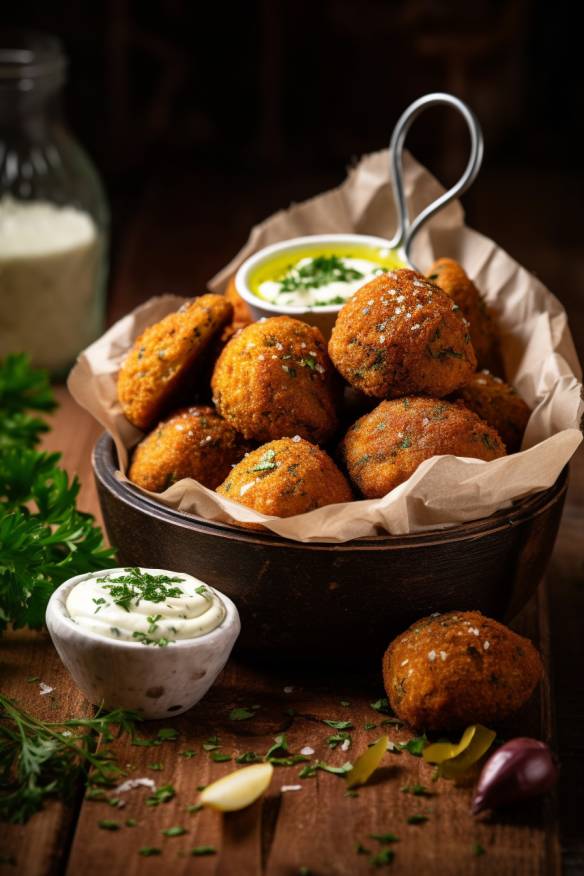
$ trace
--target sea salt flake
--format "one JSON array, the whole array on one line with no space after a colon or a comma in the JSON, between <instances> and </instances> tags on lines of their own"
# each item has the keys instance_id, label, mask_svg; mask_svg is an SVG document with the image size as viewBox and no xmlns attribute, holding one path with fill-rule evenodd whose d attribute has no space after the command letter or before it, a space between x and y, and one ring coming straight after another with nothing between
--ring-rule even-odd
<instances>
[{"instance_id":1,"label":"sea salt flake","mask_svg":"<svg viewBox=\"0 0 584 876\"><path fill-rule=\"evenodd\" d=\"M385 340L385 335L380 335L379 340L380 344L384 344Z\"/></svg>"},{"instance_id":2,"label":"sea salt flake","mask_svg":"<svg viewBox=\"0 0 584 876\"><path fill-rule=\"evenodd\" d=\"M260 361L265 361L265 357L264 354L259 354L258 359Z\"/></svg>"},{"instance_id":3,"label":"sea salt flake","mask_svg":"<svg viewBox=\"0 0 584 876\"><path fill-rule=\"evenodd\" d=\"M345 739L341 745L341 750L345 752L350 748L351 743L350 739Z\"/></svg>"},{"instance_id":4,"label":"sea salt flake","mask_svg":"<svg viewBox=\"0 0 584 876\"><path fill-rule=\"evenodd\" d=\"M39 683L40 695L44 696L49 694L53 692L55 688L51 686L42 681Z\"/></svg>"},{"instance_id":5,"label":"sea salt flake","mask_svg":"<svg viewBox=\"0 0 584 876\"><path fill-rule=\"evenodd\" d=\"M412 318L412 314L409 312L407 313L406 314L406 319L408 319L408 320Z\"/></svg>"},{"instance_id":6,"label":"sea salt flake","mask_svg":"<svg viewBox=\"0 0 584 876\"><path fill-rule=\"evenodd\" d=\"M424 417L422 421L422 424L424 427L428 425L430 421L428 417Z\"/></svg>"},{"instance_id":7,"label":"sea salt flake","mask_svg":"<svg viewBox=\"0 0 584 876\"><path fill-rule=\"evenodd\" d=\"M154 780L145 777L143 778L132 778L127 780L112 790L114 794L124 793L139 787L147 787L153 791L157 788Z\"/></svg>"},{"instance_id":8,"label":"sea salt flake","mask_svg":"<svg viewBox=\"0 0 584 876\"><path fill-rule=\"evenodd\" d=\"M275 344L277 350L282 351L283 349L283 345L279 342L277 342L276 345Z\"/></svg>"},{"instance_id":9,"label":"sea salt flake","mask_svg":"<svg viewBox=\"0 0 584 876\"><path fill-rule=\"evenodd\" d=\"M480 633L479 634L479 629L475 627L469 627L469 633L470 633L478 637Z\"/></svg>"},{"instance_id":10,"label":"sea salt flake","mask_svg":"<svg viewBox=\"0 0 584 876\"><path fill-rule=\"evenodd\" d=\"M400 665L403 666L407 665L409 663L409 659L407 658L403 660Z\"/></svg>"},{"instance_id":11,"label":"sea salt flake","mask_svg":"<svg viewBox=\"0 0 584 876\"><path fill-rule=\"evenodd\" d=\"M302 789L302 785L298 784L299 785L285 785L281 786L281 792L283 792L298 791Z\"/></svg>"},{"instance_id":12,"label":"sea salt flake","mask_svg":"<svg viewBox=\"0 0 584 876\"><path fill-rule=\"evenodd\" d=\"M447 653L444 651L442 650L439 652L440 656L440 657L443 662L445 661L447 657Z\"/></svg>"},{"instance_id":13,"label":"sea salt flake","mask_svg":"<svg viewBox=\"0 0 584 876\"><path fill-rule=\"evenodd\" d=\"M297 443L301 442L302 439L300 435L294 435L292 439L293 442Z\"/></svg>"},{"instance_id":14,"label":"sea salt flake","mask_svg":"<svg viewBox=\"0 0 584 876\"><path fill-rule=\"evenodd\" d=\"M245 484L240 488L239 495L243 496L253 487L256 482L255 478L254 480Z\"/></svg>"},{"instance_id":15,"label":"sea salt flake","mask_svg":"<svg viewBox=\"0 0 584 876\"><path fill-rule=\"evenodd\" d=\"M405 301L405 296L402 294L396 298L396 301L399 303Z\"/></svg>"},{"instance_id":16,"label":"sea salt flake","mask_svg":"<svg viewBox=\"0 0 584 876\"><path fill-rule=\"evenodd\" d=\"M436 654L435 650L430 650L432 651L429 651L427 656L429 661L432 662L434 662L436 658Z\"/></svg>"},{"instance_id":17,"label":"sea salt flake","mask_svg":"<svg viewBox=\"0 0 584 876\"><path fill-rule=\"evenodd\" d=\"M305 756L310 756L314 755L315 751L311 746L305 746L301 749L300 753Z\"/></svg>"},{"instance_id":18,"label":"sea salt flake","mask_svg":"<svg viewBox=\"0 0 584 876\"><path fill-rule=\"evenodd\" d=\"M490 646L490 643L487 639L485 642L484 640L483 646L484 650L488 650Z\"/></svg>"},{"instance_id":19,"label":"sea salt flake","mask_svg":"<svg viewBox=\"0 0 584 876\"><path fill-rule=\"evenodd\" d=\"M293 686L285 686L283 689L284 693L289 694L293 692L294 688Z\"/></svg>"},{"instance_id":20,"label":"sea salt flake","mask_svg":"<svg viewBox=\"0 0 584 876\"><path fill-rule=\"evenodd\" d=\"M175 429L177 430L175 431L183 432L185 428L185 426L181 424L176 424Z\"/></svg>"}]
</instances>

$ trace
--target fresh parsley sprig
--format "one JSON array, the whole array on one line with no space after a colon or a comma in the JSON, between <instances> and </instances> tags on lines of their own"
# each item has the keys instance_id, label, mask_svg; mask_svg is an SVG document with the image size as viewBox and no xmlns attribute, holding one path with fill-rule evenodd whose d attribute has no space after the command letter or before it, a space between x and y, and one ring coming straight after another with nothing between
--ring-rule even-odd
<instances>
[{"instance_id":1,"label":"fresh parsley sprig","mask_svg":"<svg viewBox=\"0 0 584 876\"><path fill-rule=\"evenodd\" d=\"M84 779L94 784L109 786L115 783L123 772L107 748L97 749L98 739L107 744L125 733L134 736L135 721L141 720L136 712L119 709L108 712L98 711L94 717L50 723L39 720L19 707L10 699L0 694L0 819L22 824L40 809L47 798L67 799L71 797L79 780Z\"/></svg>"},{"instance_id":2,"label":"fresh parsley sprig","mask_svg":"<svg viewBox=\"0 0 584 876\"><path fill-rule=\"evenodd\" d=\"M77 511L76 504L80 486L77 478L71 479L59 465L60 454L41 452L35 449L41 434L49 428L45 421L31 415L31 411L49 412L55 408L55 402L45 373L31 368L25 355L19 355L0 360L0 633L10 622L15 627L39 628L43 625L46 606L51 593L69 577L111 566L113 551L105 547L102 534L91 515Z\"/></svg>"}]
</instances>

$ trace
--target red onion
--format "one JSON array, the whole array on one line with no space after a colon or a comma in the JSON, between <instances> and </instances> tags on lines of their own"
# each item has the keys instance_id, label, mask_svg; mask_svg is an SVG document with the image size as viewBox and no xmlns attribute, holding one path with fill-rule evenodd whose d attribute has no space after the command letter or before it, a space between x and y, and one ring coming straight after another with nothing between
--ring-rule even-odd
<instances>
[{"instance_id":1,"label":"red onion","mask_svg":"<svg viewBox=\"0 0 584 876\"><path fill-rule=\"evenodd\" d=\"M481 772L472 803L472 811L474 815L485 809L493 809L546 793L555 785L558 777L558 769L551 752L546 744L537 740L525 737L512 739L495 751L486 762Z\"/></svg>"}]
</instances>

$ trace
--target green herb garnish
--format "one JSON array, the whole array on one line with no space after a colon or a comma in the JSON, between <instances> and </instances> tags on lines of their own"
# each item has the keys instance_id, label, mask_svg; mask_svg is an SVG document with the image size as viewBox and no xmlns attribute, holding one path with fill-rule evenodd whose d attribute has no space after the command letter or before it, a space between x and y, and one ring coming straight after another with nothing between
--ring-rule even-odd
<instances>
[{"instance_id":1,"label":"green herb garnish","mask_svg":"<svg viewBox=\"0 0 584 876\"><path fill-rule=\"evenodd\" d=\"M255 712L245 708L235 708L230 711L229 716L229 720L234 721L238 721L247 720L255 716Z\"/></svg>"},{"instance_id":2,"label":"green herb garnish","mask_svg":"<svg viewBox=\"0 0 584 876\"><path fill-rule=\"evenodd\" d=\"M409 793L415 796L419 796L428 797L434 796L434 792L431 791L424 786L420 784L413 784L415 785L401 787L401 791L404 793Z\"/></svg>"},{"instance_id":3,"label":"green herb garnish","mask_svg":"<svg viewBox=\"0 0 584 876\"><path fill-rule=\"evenodd\" d=\"M161 849L154 847L143 847L139 849L139 854L144 857L149 857L161 855Z\"/></svg>"},{"instance_id":4,"label":"green herb garnish","mask_svg":"<svg viewBox=\"0 0 584 876\"><path fill-rule=\"evenodd\" d=\"M391 714L391 710L389 706L388 699L385 697L379 699L373 703L370 703L370 707L376 711L382 713L387 714Z\"/></svg>"},{"instance_id":5,"label":"green herb garnish","mask_svg":"<svg viewBox=\"0 0 584 876\"><path fill-rule=\"evenodd\" d=\"M174 826L162 830L163 835L170 837L175 837L185 835L188 831L184 827L180 826Z\"/></svg>"},{"instance_id":6,"label":"green herb garnish","mask_svg":"<svg viewBox=\"0 0 584 876\"><path fill-rule=\"evenodd\" d=\"M98 711L94 718L74 719L61 722L44 722L27 713L6 697L0 696L0 819L22 824L42 807L47 798L68 799L74 794L79 777L97 784L107 786L115 783L123 772L107 750L95 750L96 736L108 743L124 733L133 734L135 721L140 720L137 713L119 709L108 712Z\"/></svg>"},{"instance_id":7,"label":"green herb garnish","mask_svg":"<svg viewBox=\"0 0 584 876\"><path fill-rule=\"evenodd\" d=\"M176 793L175 788L170 784L162 786L153 792L146 800L146 805L153 807L156 807L163 803L167 803L175 797Z\"/></svg>"},{"instance_id":8,"label":"green herb garnish","mask_svg":"<svg viewBox=\"0 0 584 876\"><path fill-rule=\"evenodd\" d=\"M256 763L262 761L262 757L254 752L251 751L243 753L236 758L236 764L247 764Z\"/></svg>"},{"instance_id":9,"label":"green herb garnish","mask_svg":"<svg viewBox=\"0 0 584 876\"><path fill-rule=\"evenodd\" d=\"M479 843L475 843L473 847L473 854L478 857L483 856L486 852L485 848Z\"/></svg>"},{"instance_id":10,"label":"green herb garnish","mask_svg":"<svg viewBox=\"0 0 584 876\"><path fill-rule=\"evenodd\" d=\"M349 745L344 747L345 749L349 748L351 744L352 740L350 734L344 731L340 731L328 737L327 742L328 746L333 749L342 744L348 741Z\"/></svg>"},{"instance_id":11,"label":"green herb garnish","mask_svg":"<svg viewBox=\"0 0 584 876\"><path fill-rule=\"evenodd\" d=\"M191 851L191 856L202 856L213 855L217 853L215 847L208 845L203 845L195 847Z\"/></svg>"},{"instance_id":12,"label":"green herb garnish","mask_svg":"<svg viewBox=\"0 0 584 876\"><path fill-rule=\"evenodd\" d=\"M399 837L392 833L386 833L382 834L370 834L369 837L383 844L389 844L394 843L399 841Z\"/></svg>"},{"instance_id":13,"label":"green herb garnish","mask_svg":"<svg viewBox=\"0 0 584 876\"><path fill-rule=\"evenodd\" d=\"M349 720L326 720L326 719L322 722L333 729L342 730L352 729L354 724Z\"/></svg>"},{"instance_id":14,"label":"green herb garnish","mask_svg":"<svg viewBox=\"0 0 584 876\"><path fill-rule=\"evenodd\" d=\"M227 754L221 753L217 751L212 751L210 755L212 761L219 763L230 761L232 760L232 756Z\"/></svg>"},{"instance_id":15,"label":"green herb garnish","mask_svg":"<svg viewBox=\"0 0 584 876\"><path fill-rule=\"evenodd\" d=\"M102 534L91 515L79 512L75 506L80 486L77 478L71 479L59 465L61 454L40 452L35 449L41 436L49 427L45 420L34 416L30 412L48 413L56 407L46 372L31 368L26 355L10 355L0 362L0 633L10 623L16 628L27 626L36 629L43 627L47 602L53 591L69 577L113 565L113 550L104 547Z\"/></svg>"},{"instance_id":16,"label":"green herb garnish","mask_svg":"<svg viewBox=\"0 0 584 876\"><path fill-rule=\"evenodd\" d=\"M274 461L277 453L273 449L269 449L263 453L257 465L253 466L250 470L251 472L262 471L267 471L275 469L278 464Z\"/></svg>"},{"instance_id":17,"label":"green herb garnish","mask_svg":"<svg viewBox=\"0 0 584 876\"><path fill-rule=\"evenodd\" d=\"M297 291L303 291L322 287L335 282L348 282L360 279L364 276L362 272L348 266L338 256L333 255L329 256L319 256L308 261L304 265L292 267L279 281L281 294Z\"/></svg>"},{"instance_id":18,"label":"green herb garnish","mask_svg":"<svg viewBox=\"0 0 584 876\"><path fill-rule=\"evenodd\" d=\"M374 855L370 858L370 862L373 867L378 868L392 863L396 854L390 849L384 849Z\"/></svg>"},{"instance_id":19,"label":"green herb garnish","mask_svg":"<svg viewBox=\"0 0 584 876\"><path fill-rule=\"evenodd\" d=\"M119 830L121 825L117 822L112 820L104 819L98 821L98 827L102 829L111 831L115 831Z\"/></svg>"},{"instance_id":20,"label":"green herb garnish","mask_svg":"<svg viewBox=\"0 0 584 876\"><path fill-rule=\"evenodd\" d=\"M419 813L411 815L407 819L407 823L413 825L422 824L428 821L428 816Z\"/></svg>"},{"instance_id":21,"label":"green herb garnish","mask_svg":"<svg viewBox=\"0 0 584 876\"><path fill-rule=\"evenodd\" d=\"M428 744L428 740L425 734L421 736L412 738L405 743L398 743L400 749L408 751L412 756L420 757L424 749Z\"/></svg>"},{"instance_id":22,"label":"green herb garnish","mask_svg":"<svg viewBox=\"0 0 584 876\"><path fill-rule=\"evenodd\" d=\"M132 605L138 606L141 600L160 603L169 598L175 598L183 595L182 588L170 585L183 582L183 578L164 575L153 575L138 568L125 568L126 574L115 577L109 576L97 579L98 583L103 583L104 588L108 589L114 602L129 612Z\"/></svg>"}]
</instances>

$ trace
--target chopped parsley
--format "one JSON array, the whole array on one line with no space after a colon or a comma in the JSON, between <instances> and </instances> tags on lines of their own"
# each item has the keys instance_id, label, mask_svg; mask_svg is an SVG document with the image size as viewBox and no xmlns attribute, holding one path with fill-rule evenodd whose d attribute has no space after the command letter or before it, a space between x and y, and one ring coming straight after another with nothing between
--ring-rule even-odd
<instances>
[{"instance_id":1,"label":"chopped parsley","mask_svg":"<svg viewBox=\"0 0 584 876\"><path fill-rule=\"evenodd\" d=\"M179 752L179 755L187 759L191 759L196 756L197 752L195 750L189 749Z\"/></svg>"},{"instance_id":2,"label":"chopped parsley","mask_svg":"<svg viewBox=\"0 0 584 876\"><path fill-rule=\"evenodd\" d=\"M184 827L180 826L174 826L162 830L163 835L170 837L175 837L185 835L188 831Z\"/></svg>"},{"instance_id":3,"label":"chopped parsley","mask_svg":"<svg viewBox=\"0 0 584 876\"><path fill-rule=\"evenodd\" d=\"M384 849L374 855L370 858L370 862L373 867L378 868L392 863L396 854L390 849Z\"/></svg>"},{"instance_id":4,"label":"chopped parsley","mask_svg":"<svg viewBox=\"0 0 584 876\"><path fill-rule=\"evenodd\" d=\"M412 756L420 757L424 749L428 744L428 737L424 734L419 737L414 737L404 743L398 743L400 749L408 751Z\"/></svg>"},{"instance_id":5,"label":"chopped parsley","mask_svg":"<svg viewBox=\"0 0 584 876\"><path fill-rule=\"evenodd\" d=\"M399 837L392 833L386 833L382 834L369 834L370 838L375 840L383 844L389 844L394 843L399 841Z\"/></svg>"},{"instance_id":6,"label":"chopped parsley","mask_svg":"<svg viewBox=\"0 0 584 876\"><path fill-rule=\"evenodd\" d=\"M139 849L139 854L144 857L150 857L157 856L161 855L161 849L154 847L143 847Z\"/></svg>"},{"instance_id":7,"label":"chopped parsley","mask_svg":"<svg viewBox=\"0 0 584 876\"><path fill-rule=\"evenodd\" d=\"M229 720L234 721L238 721L247 720L255 716L255 712L249 709L245 708L235 708L230 711L229 716Z\"/></svg>"},{"instance_id":8,"label":"chopped parsley","mask_svg":"<svg viewBox=\"0 0 584 876\"><path fill-rule=\"evenodd\" d=\"M479 843L475 843L473 847L473 853L476 857L480 857L484 855L486 852L485 848Z\"/></svg>"},{"instance_id":9,"label":"chopped parsley","mask_svg":"<svg viewBox=\"0 0 584 876\"><path fill-rule=\"evenodd\" d=\"M352 743L351 735L348 732L340 731L328 737L327 743L330 748L334 749L338 746L348 742L348 745L344 745L344 750L348 749Z\"/></svg>"},{"instance_id":10,"label":"chopped parsley","mask_svg":"<svg viewBox=\"0 0 584 876\"><path fill-rule=\"evenodd\" d=\"M424 786L420 784L413 784L415 785L401 787L401 791L404 793L409 793L415 796L429 797L434 796L434 792L431 791Z\"/></svg>"},{"instance_id":11,"label":"chopped parsley","mask_svg":"<svg viewBox=\"0 0 584 876\"><path fill-rule=\"evenodd\" d=\"M98 583L103 583L104 587L108 589L114 603L120 606L129 612L132 606L138 606L141 600L157 603L163 602L169 598L183 596L182 588L170 585L178 583L183 583L184 579L165 575L152 575L137 568L125 568L126 574L114 578L110 576L96 579Z\"/></svg>"},{"instance_id":12,"label":"chopped parsley","mask_svg":"<svg viewBox=\"0 0 584 876\"><path fill-rule=\"evenodd\" d=\"M176 793L174 787L170 784L162 786L154 791L146 800L146 805L153 807L156 807L162 803L166 803L173 799Z\"/></svg>"},{"instance_id":13,"label":"chopped parsley","mask_svg":"<svg viewBox=\"0 0 584 876\"><path fill-rule=\"evenodd\" d=\"M167 647L171 641L165 637L162 637L158 639L152 638L143 632L139 631L134 631L132 634L132 638L145 645L151 645L161 647Z\"/></svg>"},{"instance_id":14,"label":"chopped parsley","mask_svg":"<svg viewBox=\"0 0 584 876\"><path fill-rule=\"evenodd\" d=\"M243 753L236 758L236 764L249 764L256 763L262 761L262 757L256 753L252 751L248 751Z\"/></svg>"},{"instance_id":15,"label":"chopped parsley","mask_svg":"<svg viewBox=\"0 0 584 876\"><path fill-rule=\"evenodd\" d=\"M413 825L422 824L428 821L428 816L420 813L417 813L412 815L407 818L407 823Z\"/></svg>"},{"instance_id":16,"label":"chopped parsley","mask_svg":"<svg viewBox=\"0 0 584 876\"><path fill-rule=\"evenodd\" d=\"M324 719L322 722L333 729L341 730L345 730L352 729L354 724L349 720L330 720Z\"/></svg>"},{"instance_id":17,"label":"chopped parsley","mask_svg":"<svg viewBox=\"0 0 584 876\"><path fill-rule=\"evenodd\" d=\"M263 453L257 465L253 466L250 470L251 472L262 471L269 471L275 469L278 464L274 461L277 453L273 449L269 449Z\"/></svg>"},{"instance_id":18,"label":"chopped parsley","mask_svg":"<svg viewBox=\"0 0 584 876\"><path fill-rule=\"evenodd\" d=\"M370 703L370 707L374 710L381 713L387 714L391 714L391 712L387 698L385 697L379 699L373 703Z\"/></svg>"},{"instance_id":19,"label":"chopped parsley","mask_svg":"<svg viewBox=\"0 0 584 876\"><path fill-rule=\"evenodd\" d=\"M363 278L363 273L349 266L338 256L332 255L330 256L319 256L300 266L291 266L288 271L279 281L281 293L288 293L296 291L304 291L323 287L335 282L349 282ZM342 298L340 303L346 299Z\"/></svg>"},{"instance_id":20,"label":"chopped parsley","mask_svg":"<svg viewBox=\"0 0 584 876\"><path fill-rule=\"evenodd\" d=\"M102 829L111 831L115 831L119 830L121 825L117 822L112 820L104 819L98 821L98 827Z\"/></svg>"},{"instance_id":21,"label":"chopped parsley","mask_svg":"<svg viewBox=\"0 0 584 876\"><path fill-rule=\"evenodd\" d=\"M216 850L214 846L208 845L201 845L193 848L191 851L191 856L203 856L212 855L216 854Z\"/></svg>"},{"instance_id":22,"label":"chopped parsley","mask_svg":"<svg viewBox=\"0 0 584 876\"><path fill-rule=\"evenodd\" d=\"M212 751L210 756L213 761L218 763L230 761L232 760L232 756L227 754L221 753L217 751Z\"/></svg>"},{"instance_id":23,"label":"chopped parsley","mask_svg":"<svg viewBox=\"0 0 584 876\"><path fill-rule=\"evenodd\" d=\"M161 762L152 762L154 763L149 763L148 762L147 767L152 770L159 771L163 770L164 764Z\"/></svg>"},{"instance_id":24,"label":"chopped parsley","mask_svg":"<svg viewBox=\"0 0 584 876\"><path fill-rule=\"evenodd\" d=\"M215 735L210 737L202 744L202 748L206 751L212 751L218 749L220 746L220 741L219 737Z\"/></svg>"}]
</instances>

